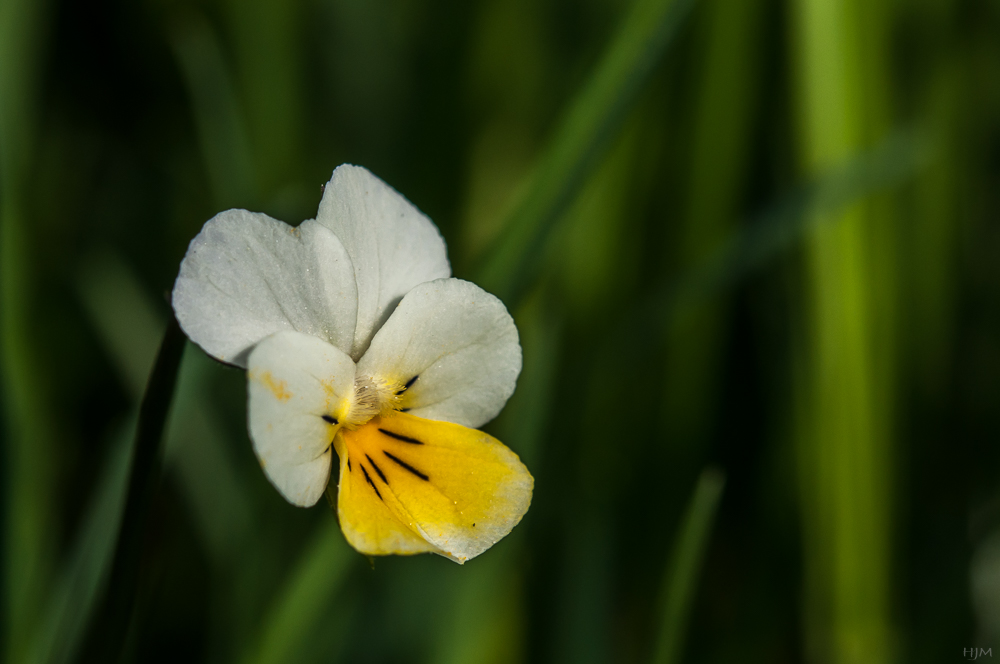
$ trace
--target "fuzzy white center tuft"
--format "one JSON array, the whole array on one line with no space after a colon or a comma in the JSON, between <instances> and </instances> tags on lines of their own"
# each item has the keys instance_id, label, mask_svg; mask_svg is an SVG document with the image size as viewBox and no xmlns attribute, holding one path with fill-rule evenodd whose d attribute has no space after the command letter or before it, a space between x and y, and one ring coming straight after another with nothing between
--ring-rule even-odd
<instances>
[{"instance_id":1,"label":"fuzzy white center tuft","mask_svg":"<svg viewBox=\"0 0 1000 664\"><path fill-rule=\"evenodd\" d=\"M405 389L403 384L369 376L357 376L355 380L353 398L351 406L343 424L348 430L354 430L363 425L376 416L386 416L401 407L401 396Z\"/></svg>"}]
</instances>

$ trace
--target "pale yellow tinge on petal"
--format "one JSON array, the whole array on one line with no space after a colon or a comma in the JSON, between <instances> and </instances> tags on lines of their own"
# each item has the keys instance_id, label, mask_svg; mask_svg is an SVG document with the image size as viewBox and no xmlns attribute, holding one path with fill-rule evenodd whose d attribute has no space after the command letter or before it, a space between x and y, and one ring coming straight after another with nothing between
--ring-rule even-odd
<instances>
[{"instance_id":1,"label":"pale yellow tinge on petal","mask_svg":"<svg viewBox=\"0 0 1000 664\"><path fill-rule=\"evenodd\" d=\"M530 504L534 480L514 452L486 433L451 423L428 420L399 412L389 417L375 418L355 431L341 430L335 445L342 462L337 509L346 538L360 552L372 555L436 552L460 563L481 553L507 534L520 521Z\"/></svg>"}]
</instances>

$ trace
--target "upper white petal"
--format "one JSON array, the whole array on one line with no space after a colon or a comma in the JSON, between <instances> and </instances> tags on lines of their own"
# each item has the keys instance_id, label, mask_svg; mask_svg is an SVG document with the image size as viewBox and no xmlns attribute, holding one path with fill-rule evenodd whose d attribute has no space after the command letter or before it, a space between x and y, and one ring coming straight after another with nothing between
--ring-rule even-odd
<instances>
[{"instance_id":1,"label":"upper white petal","mask_svg":"<svg viewBox=\"0 0 1000 664\"><path fill-rule=\"evenodd\" d=\"M316 337L292 331L284 331L271 336L259 343L250 354L248 372L248 425L255 452L269 480L288 501L298 506L312 506L321 497L328 484L331 468L332 442L349 408L354 383L355 365L345 353ZM337 421L323 420L324 415Z\"/></svg>"},{"instance_id":2,"label":"upper white petal","mask_svg":"<svg viewBox=\"0 0 1000 664\"><path fill-rule=\"evenodd\" d=\"M357 311L357 295L352 265L346 250L333 232L315 221L307 221L295 228L262 214L230 209L211 218L192 241L183 261L173 290L172 301L178 320L190 339L219 360L245 367L248 353L259 341L278 331L292 329L319 337L349 352L353 342Z\"/></svg>"},{"instance_id":3,"label":"upper white petal","mask_svg":"<svg viewBox=\"0 0 1000 664\"><path fill-rule=\"evenodd\" d=\"M451 275L444 242L434 224L405 198L363 167L343 165L335 170L325 189L316 220L333 231L343 244L353 264L358 300L356 328L350 353L356 361L365 352L374 334L385 321L402 296L418 284Z\"/></svg>"},{"instance_id":4,"label":"upper white petal","mask_svg":"<svg viewBox=\"0 0 1000 664\"><path fill-rule=\"evenodd\" d=\"M358 363L358 373L404 384L417 377L404 396L404 404L412 415L451 422L474 428L481 426L497 415L513 392L522 361L521 350L514 322L501 301L472 283L457 279L439 279L415 287L409 292L375 336L369 349Z\"/></svg>"}]
</instances>

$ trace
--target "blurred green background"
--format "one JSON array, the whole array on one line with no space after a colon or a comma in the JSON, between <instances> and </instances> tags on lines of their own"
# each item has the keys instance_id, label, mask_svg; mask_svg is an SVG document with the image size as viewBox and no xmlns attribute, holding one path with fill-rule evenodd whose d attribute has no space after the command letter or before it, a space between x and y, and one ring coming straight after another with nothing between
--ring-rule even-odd
<instances>
[{"instance_id":1,"label":"blurred green background","mask_svg":"<svg viewBox=\"0 0 1000 664\"><path fill-rule=\"evenodd\" d=\"M0 356L2 411L2 661L477 663L538 662L804 662L824 664L964 661L970 648L1000 648L1000 6L987 0L481 0L470 2L309 0L0 0ZM519 454L537 478L532 508L511 536L463 567L433 556L368 560L347 547L327 506L299 510L285 503L260 472L246 434L244 376L187 345L164 438L162 469L133 475L149 500L128 491L138 406L170 314L167 297L187 244L215 212L239 206L295 223L315 215L322 185L343 161L366 166L431 216L446 238L454 271L503 297L519 325L526 364L513 399L489 429Z\"/></svg>"}]
</instances>

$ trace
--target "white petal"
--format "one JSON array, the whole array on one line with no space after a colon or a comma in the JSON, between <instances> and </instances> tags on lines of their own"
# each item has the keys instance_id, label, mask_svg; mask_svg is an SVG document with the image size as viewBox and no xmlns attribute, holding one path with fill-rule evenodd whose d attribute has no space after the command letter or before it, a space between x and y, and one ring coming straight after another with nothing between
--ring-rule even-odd
<instances>
[{"instance_id":1,"label":"white petal","mask_svg":"<svg viewBox=\"0 0 1000 664\"><path fill-rule=\"evenodd\" d=\"M451 275L444 242L434 224L404 197L364 168L345 164L337 168L325 188L316 221L332 230L344 245L353 264L358 294L357 323L350 355L356 360L365 352L374 334L385 321L401 297L418 284Z\"/></svg>"},{"instance_id":2,"label":"white petal","mask_svg":"<svg viewBox=\"0 0 1000 664\"><path fill-rule=\"evenodd\" d=\"M248 381L248 425L255 452L269 480L290 503L306 507L315 504L327 487L331 468L331 445L349 406L353 390L355 367L348 355L318 338L291 330L270 336L255 347L249 356Z\"/></svg>"},{"instance_id":3,"label":"white petal","mask_svg":"<svg viewBox=\"0 0 1000 664\"><path fill-rule=\"evenodd\" d=\"M417 286L406 295L388 320L375 336L368 351L358 363L358 373L404 384L417 377L403 396L402 404L414 416L452 422L475 429L495 417L513 392L521 367L521 351L515 324L501 301L472 283L457 279L440 279Z\"/></svg>"},{"instance_id":4,"label":"white petal","mask_svg":"<svg viewBox=\"0 0 1000 664\"><path fill-rule=\"evenodd\" d=\"M230 209L210 219L191 243L183 261L173 291L172 302L179 322L189 338L219 360L245 367L248 353L259 341L278 331L294 329L324 339L346 351L352 344L356 319L357 297L352 265L344 247L330 230L314 221L307 221L295 228L262 214Z\"/></svg>"}]
</instances>

